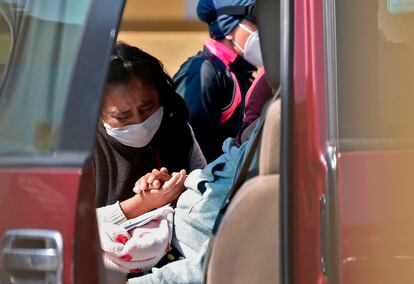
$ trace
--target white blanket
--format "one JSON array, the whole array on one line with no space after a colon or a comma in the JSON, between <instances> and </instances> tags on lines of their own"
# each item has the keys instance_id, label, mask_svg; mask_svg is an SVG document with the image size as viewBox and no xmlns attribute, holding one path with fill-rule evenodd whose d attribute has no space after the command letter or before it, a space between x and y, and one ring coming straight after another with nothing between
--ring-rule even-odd
<instances>
[{"instance_id":1,"label":"white blanket","mask_svg":"<svg viewBox=\"0 0 414 284\"><path fill-rule=\"evenodd\" d=\"M157 264L160 260L170 249L173 225L173 211L172 207L168 206L159 211L153 217L151 221L139 227L134 228L129 231L126 230L124 224L115 225L111 223L99 222L99 228L104 265L108 268L127 273L132 272L143 272L147 271Z\"/></svg>"}]
</instances>

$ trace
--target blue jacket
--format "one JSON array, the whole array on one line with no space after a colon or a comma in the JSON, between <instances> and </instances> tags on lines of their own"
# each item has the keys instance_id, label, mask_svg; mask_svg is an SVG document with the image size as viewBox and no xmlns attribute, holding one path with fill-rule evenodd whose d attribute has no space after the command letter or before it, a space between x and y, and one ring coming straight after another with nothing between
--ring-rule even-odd
<instances>
[{"instance_id":1,"label":"blue jacket","mask_svg":"<svg viewBox=\"0 0 414 284\"><path fill-rule=\"evenodd\" d=\"M225 139L236 136L242 125L244 106L244 98L253 80L252 73L257 69L239 56L230 64L230 71L228 70L226 66L218 57L214 55L206 48L187 60L180 68L173 78L176 92L183 97L186 102L189 109L189 121L194 131L197 140L208 163L212 161L222 154L221 147ZM231 107L234 99L235 84L232 77L231 72L236 76L242 97L242 101L232 113L230 117L221 123L221 117L223 113Z\"/></svg>"},{"instance_id":2,"label":"blue jacket","mask_svg":"<svg viewBox=\"0 0 414 284\"><path fill-rule=\"evenodd\" d=\"M160 269L153 269L153 273L140 277L128 280L130 284L139 283L202 283L204 274L205 258L209 240L212 234L212 230L217 216L246 157L249 149L251 148L252 139L237 147L232 139L227 139L223 145L223 154L217 159L208 165L202 170L196 170L190 173L185 183L186 191L182 194L178 200L174 218L174 229L173 242L178 249L182 252L185 258L168 264ZM256 136L258 131L257 126L252 134L252 138ZM254 169L250 169L249 175L253 175L257 174ZM252 165L258 164L253 161Z\"/></svg>"}]
</instances>

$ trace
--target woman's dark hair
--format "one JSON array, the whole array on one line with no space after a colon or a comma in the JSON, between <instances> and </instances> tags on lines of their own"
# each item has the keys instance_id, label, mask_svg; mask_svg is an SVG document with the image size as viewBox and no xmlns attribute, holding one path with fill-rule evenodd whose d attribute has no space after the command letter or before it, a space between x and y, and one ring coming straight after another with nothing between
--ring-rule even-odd
<instances>
[{"instance_id":1,"label":"woman's dark hair","mask_svg":"<svg viewBox=\"0 0 414 284\"><path fill-rule=\"evenodd\" d=\"M108 73L107 78L106 86L123 84L127 84L131 80L135 78L140 80L149 86L156 88L160 97L161 104L168 108L179 110L184 117L187 117L187 110L181 99L175 91L173 85L173 81L163 68L163 64L156 58L140 49L122 42L117 42L113 50Z\"/></svg>"}]
</instances>

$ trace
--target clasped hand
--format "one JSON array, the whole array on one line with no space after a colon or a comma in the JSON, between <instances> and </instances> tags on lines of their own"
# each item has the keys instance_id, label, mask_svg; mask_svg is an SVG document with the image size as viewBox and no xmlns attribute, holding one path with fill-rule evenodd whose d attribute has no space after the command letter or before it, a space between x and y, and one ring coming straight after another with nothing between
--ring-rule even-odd
<instances>
[{"instance_id":1,"label":"clasped hand","mask_svg":"<svg viewBox=\"0 0 414 284\"><path fill-rule=\"evenodd\" d=\"M155 169L150 173L148 173L142 177L136 182L133 190L135 193L144 195L144 197L152 199L158 203L158 206L162 206L166 204L170 203L176 200L184 189L184 182L186 178L186 171L182 170L179 172L175 172L170 175L165 167L159 170Z\"/></svg>"},{"instance_id":2,"label":"clasped hand","mask_svg":"<svg viewBox=\"0 0 414 284\"><path fill-rule=\"evenodd\" d=\"M121 209L127 219L134 218L153 209L161 207L167 204L172 203L178 199L184 188L184 182L186 178L186 171L182 170L178 173L174 172L170 176L167 169L163 168L159 170L154 169L152 172L145 175L138 180L135 185L133 190L136 194L132 197L120 203Z\"/></svg>"}]
</instances>

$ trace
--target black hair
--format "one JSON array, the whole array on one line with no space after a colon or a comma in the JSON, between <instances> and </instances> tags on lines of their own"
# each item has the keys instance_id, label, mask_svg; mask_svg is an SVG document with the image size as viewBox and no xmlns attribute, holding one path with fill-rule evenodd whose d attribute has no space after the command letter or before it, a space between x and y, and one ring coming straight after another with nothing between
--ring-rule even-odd
<instances>
[{"instance_id":1,"label":"black hair","mask_svg":"<svg viewBox=\"0 0 414 284\"><path fill-rule=\"evenodd\" d=\"M188 116L188 111L184 102L175 91L173 86L173 82L171 78L165 70L162 63L156 58L137 47L121 42L117 42L113 50L107 77L106 87L113 85L125 85L134 79L140 79L143 83L156 88L160 97L160 101L163 106L179 113L185 120Z\"/></svg>"}]
</instances>

